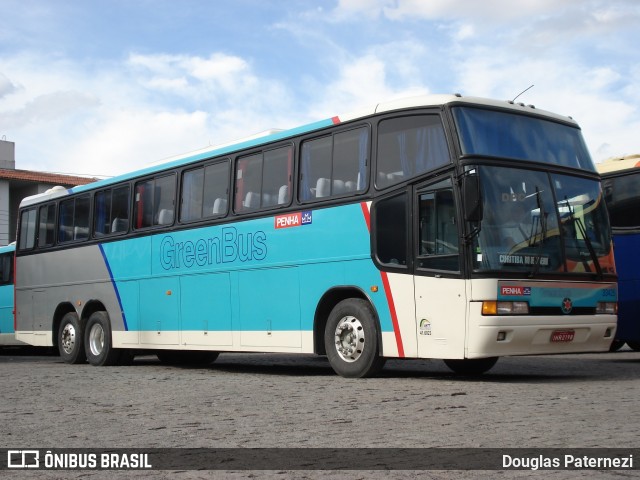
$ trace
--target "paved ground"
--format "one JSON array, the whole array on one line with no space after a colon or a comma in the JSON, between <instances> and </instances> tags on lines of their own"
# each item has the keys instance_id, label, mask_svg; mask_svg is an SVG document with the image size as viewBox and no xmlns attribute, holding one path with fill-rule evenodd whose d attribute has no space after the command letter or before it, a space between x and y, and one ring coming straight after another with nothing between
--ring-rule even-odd
<instances>
[{"instance_id":1,"label":"paved ground","mask_svg":"<svg viewBox=\"0 0 640 480\"><path fill-rule=\"evenodd\" d=\"M170 367L160 364L154 356L138 357L130 367L67 366L57 357L5 350L0 353L0 404L1 446L5 448L42 448L271 447L437 447L554 448L601 447L640 448L638 432L640 413L640 353L627 350L615 353L536 357L504 358L483 378L457 378L439 361L389 361L379 378L360 380L345 379L335 375L323 357L262 354L222 354L213 365L203 368ZM145 478L329 478L528 478L532 472L434 472L396 471L392 472L296 471L173 472L144 472ZM131 478L131 472L4 472L3 478L25 478ZM555 478L634 478L634 472L563 471L553 474ZM552 472L536 472L541 479Z\"/></svg>"}]
</instances>

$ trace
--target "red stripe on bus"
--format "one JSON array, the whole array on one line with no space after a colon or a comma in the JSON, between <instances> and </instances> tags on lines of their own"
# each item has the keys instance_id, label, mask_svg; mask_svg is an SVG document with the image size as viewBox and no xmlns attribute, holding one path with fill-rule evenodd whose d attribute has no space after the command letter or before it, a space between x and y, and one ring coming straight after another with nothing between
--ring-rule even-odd
<instances>
[{"instance_id":1,"label":"red stripe on bus","mask_svg":"<svg viewBox=\"0 0 640 480\"><path fill-rule=\"evenodd\" d=\"M380 273L386 298L388 303L398 351L399 357L405 357L402 339L400 331L397 313L390 286L387 273L381 271ZM369 232L371 231L370 214L367 203L365 202L361 202L361 206L365 221Z\"/></svg>"},{"instance_id":2,"label":"red stripe on bus","mask_svg":"<svg viewBox=\"0 0 640 480\"><path fill-rule=\"evenodd\" d=\"M370 213L367 205L366 202L361 202L361 206L364 217L367 227L367 228L370 233Z\"/></svg>"},{"instance_id":3,"label":"red stripe on bus","mask_svg":"<svg viewBox=\"0 0 640 480\"><path fill-rule=\"evenodd\" d=\"M341 122L338 116L333 116L331 120L332 120L333 124L336 125L340 123L341 123Z\"/></svg>"},{"instance_id":4,"label":"red stripe on bus","mask_svg":"<svg viewBox=\"0 0 640 480\"><path fill-rule=\"evenodd\" d=\"M404 350L399 325L397 314L387 274L386 272L380 272L384 288L392 319L392 321L399 357L404 357Z\"/></svg>"}]
</instances>

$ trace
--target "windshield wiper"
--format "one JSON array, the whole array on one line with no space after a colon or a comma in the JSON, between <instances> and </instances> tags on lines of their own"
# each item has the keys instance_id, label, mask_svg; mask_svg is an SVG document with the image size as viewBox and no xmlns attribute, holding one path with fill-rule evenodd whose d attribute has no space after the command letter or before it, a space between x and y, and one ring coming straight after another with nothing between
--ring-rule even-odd
<instances>
[{"instance_id":1,"label":"windshield wiper","mask_svg":"<svg viewBox=\"0 0 640 480\"><path fill-rule=\"evenodd\" d=\"M546 212L544 208L544 204L541 198L541 192L538 186L536 186L535 189L536 202L539 210L539 221L541 229L541 237L537 247L537 258L531 271L528 276L532 278L538 273L540 266L542 257L542 253L543 245L546 239L547 233L547 225ZM532 236L533 238L533 231Z\"/></svg>"},{"instance_id":2,"label":"windshield wiper","mask_svg":"<svg viewBox=\"0 0 640 480\"><path fill-rule=\"evenodd\" d=\"M603 277L602 269L598 258L592 243L590 239L587 234L585 226L579 218L575 217L574 212L566 195L564 200L567 206L569 213L571 221L577 226L584 240L596 270L597 278L602 279ZM580 253L578 250L578 256ZM586 266L588 267L588 263Z\"/></svg>"}]
</instances>

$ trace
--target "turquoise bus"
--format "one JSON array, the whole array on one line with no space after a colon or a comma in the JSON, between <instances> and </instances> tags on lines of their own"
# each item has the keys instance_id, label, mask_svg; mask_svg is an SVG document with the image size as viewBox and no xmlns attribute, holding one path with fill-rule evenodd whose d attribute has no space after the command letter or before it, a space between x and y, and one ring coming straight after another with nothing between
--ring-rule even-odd
<instances>
[{"instance_id":1,"label":"turquoise bus","mask_svg":"<svg viewBox=\"0 0 640 480\"><path fill-rule=\"evenodd\" d=\"M278 352L324 354L335 371L344 377L364 377L378 373L387 358L441 358L455 372L480 373L489 370L500 356L608 350L616 331L617 289L610 230L599 179L578 127L572 119L524 105L455 95L419 97L377 104L371 108L284 131L272 131L231 144L203 149L130 174L70 189L57 188L21 202L16 261L16 317L18 339L33 345L56 345L65 362L110 365L129 361L133 352L148 350L167 362L212 362L220 352Z\"/></svg>"},{"instance_id":2,"label":"turquoise bus","mask_svg":"<svg viewBox=\"0 0 640 480\"><path fill-rule=\"evenodd\" d=\"M25 345L21 342L17 341L15 337L14 324L14 261L15 243L9 245L0 247L0 346L15 345Z\"/></svg>"},{"instance_id":3,"label":"turquoise bus","mask_svg":"<svg viewBox=\"0 0 640 480\"><path fill-rule=\"evenodd\" d=\"M610 159L597 165L597 169L601 173L604 192L612 229L619 293L618 327L615 340L612 345L613 350L619 349L626 344L635 351L640 351L640 257L638 253L640 249L640 154L626 157Z\"/></svg>"}]
</instances>

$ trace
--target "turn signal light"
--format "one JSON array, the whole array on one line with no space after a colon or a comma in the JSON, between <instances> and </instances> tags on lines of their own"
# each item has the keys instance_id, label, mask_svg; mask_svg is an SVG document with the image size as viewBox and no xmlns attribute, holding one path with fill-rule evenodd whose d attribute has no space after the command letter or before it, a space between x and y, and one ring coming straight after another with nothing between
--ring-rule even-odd
<instances>
[{"instance_id":1,"label":"turn signal light","mask_svg":"<svg viewBox=\"0 0 640 480\"><path fill-rule=\"evenodd\" d=\"M528 302L516 301L512 302L508 301L484 301L482 304L482 315L488 316L493 315L524 315L529 313L529 306Z\"/></svg>"}]
</instances>

